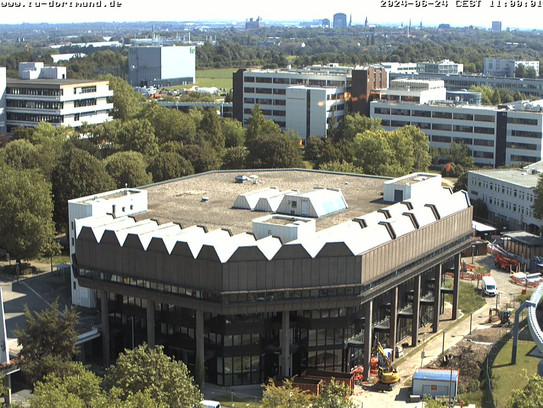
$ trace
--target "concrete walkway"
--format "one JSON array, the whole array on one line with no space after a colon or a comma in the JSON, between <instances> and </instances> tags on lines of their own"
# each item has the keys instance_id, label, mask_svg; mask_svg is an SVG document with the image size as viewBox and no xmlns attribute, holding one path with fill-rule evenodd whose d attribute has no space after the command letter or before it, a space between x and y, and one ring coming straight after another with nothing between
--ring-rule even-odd
<instances>
[{"instance_id":1,"label":"concrete walkway","mask_svg":"<svg viewBox=\"0 0 543 408\"><path fill-rule=\"evenodd\" d=\"M357 386L355 390L355 396L351 399L360 407L375 407L379 405L389 407L397 406L400 407L420 407L421 403L408 403L411 387L405 386L406 382L410 381L414 373L417 369L438 357L442 352L443 348L447 350L456 344L470 333L470 315L461 320L454 321L448 320L444 321L440 321L440 330L434 334L422 344L415 348L404 348L405 356L396 360L395 365L400 376L400 385L390 392L380 392L372 391L370 386L365 391L361 387ZM472 314L472 331L482 328L491 327L487 325L488 313L491 304L487 304ZM424 358L422 358L422 352L424 349Z\"/></svg>"}]
</instances>

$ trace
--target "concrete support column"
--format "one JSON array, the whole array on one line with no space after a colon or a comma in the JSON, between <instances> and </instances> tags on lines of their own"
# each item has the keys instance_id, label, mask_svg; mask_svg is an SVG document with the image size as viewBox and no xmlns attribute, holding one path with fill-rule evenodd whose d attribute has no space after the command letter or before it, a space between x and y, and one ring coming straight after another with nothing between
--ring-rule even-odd
<instances>
[{"instance_id":1,"label":"concrete support column","mask_svg":"<svg viewBox=\"0 0 543 408\"><path fill-rule=\"evenodd\" d=\"M389 347L392 348L392 353L391 360L395 360L395 354L397 338L397 332L398 310L398 287L394 287L396 288L391 289L391 307L389 319L389 331L390 343Z\"/></svg>"},{"instance_id":2,"label":"concrete support column","mask_svg":"<svg viewBox=\"0 0 543 408\"><path fill-rule=\"evenodd\" d=\"M280 359L280 372L283 377L292 377L292 361L290 351L291 336L290 335L290 311L282 311L282 327L280 339L281 354Z\"/></svg>"},{"instance_id":3,"label":"concrete support column","mask_svg":"<svg viewBox=\"0 0 543 408\"><path fill-rule=\"evenodd\" d=\"M364 376L366 379L369 377L371 366L371 353L373 345L372 343L373 335L373 323L372 319L373 315L373 300L369 300L365 305L365 309L364 314L365 318L364 339L364 357L363 361L364 371Z\"/></svg>"},{"instance_id":4,"label":"concrete support column","mask_svg":"<svg viewBox=\"0 0 543 408\"><path fill-rule=\"evenodd\" d=\"M418 343L418 335L420 315L420 305L421 283L421 275L417 275L414 279L414 294L412 306L413 317L412 318L412 346L416 347Z\"/></svg>"},{"instance_id":5,"label":"concrete support column","mask_svg":"<svg viewBox=\"0 0 543 408\"><path fill-rule=\"evenodd\" d=\"M432 326L433 332L438 332L441 303L441 291L442 269L442 264L435 267L435 282L434 291L433 318L433 322Z\"/></svg>"},{"instance_id":6,"label":"concrete support column","mask_svg":"<svg viewBox=\"0 0 543 408\"><path fill-rule=\"evenodd\" d=\"M102 336L103 358L104 366L109 366L110 362L110 340L109 319L108 294L106 291L100 290L101 308L101 316L102 332Z\"/></svg>"},{"instance_id":7,"label":"concrete support column","mask_svg":"<svg viewBox=\"0 0 543 408\"><path fill-rule=\"evenodd\" d=\"M456 320L458 316L458 311L459 291L460 269L460 254L454 255L454 277L452 301L452 320Z\"/></svg>"},{"instance_id":8,"label":"concrete support column","mask_svg":"<svg viewBox=\"0 0 543 408\"><path fill-rule=\"evenodd\" d=\"M150 348L155 348L155 302L151 300L147 300L147 343Z\"/></svg>"},{"instance_id":9,"label":"concrete support column","mask_svg":"<svg viewBox=\"0 0 543 408\"><path fill-rule=\"evenodd\" d=\"M195 310L195 328L196 350L196 361L200 360L203 366L204 360L204 314L203 310Z\"/></svg>"}]
</instances>

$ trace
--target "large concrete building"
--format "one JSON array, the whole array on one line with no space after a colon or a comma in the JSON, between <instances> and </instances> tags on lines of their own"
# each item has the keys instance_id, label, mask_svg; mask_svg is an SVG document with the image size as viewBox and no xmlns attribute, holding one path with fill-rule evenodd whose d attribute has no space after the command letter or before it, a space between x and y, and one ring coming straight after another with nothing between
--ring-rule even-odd
<instances>
[{"instance_id":1,"label":"large concrete building","mask_svg":"<svg viewBox=\"0 0 543 408\"><path fill-rule=\"evenodd\" d=\"M282 130L295 130L303 141L310 136L326 137L329 125L333 117L338 121L346 115L349 110L347 104L351 104L350 111L369 114L369 99L371 90L386 87L388 83L386 70L381 67L343 67L336 64L325 66L313 66L302 69L293 69L261 70L257 69L245 70L241 69L234 73L234 99L233 114L234 118L244 123L251 117L253 108L258 104L267 120L272 120L280 126Z\"/></svg>"},{"instance_id":2,"label":"large concrete building","mask_svg":"<svg viewBox=\"0 0 543 408\"><path fill-rule=\"evenodd\" d=\"M399 340L418 344L419 329L428 324L437 332L445 293L452 293L452 318L457 318L460 253L471 244L472 209L466 192L453 193L427 177L416 174L397 181L397 188L403 192L407 184L429 183L420 189L409 189L410 198L396 203L383 201L384 178L293 169L273 171L250 171L258 176L259 183L234 183L237 172L212 172L152 185L140 190L125 189L70 201L72 260L77 284L94 296L102 317L103 354L106 362L132 343L163 344L167 352L183 360L193 370L198 362L203 363L207 382L225 386L261 383L273 375L294 376L308 367L347 372L360 363L369 371L372 345L377 341L394 349ZM309 192L317 185L324 188L340 188L348 207L318 218L283 215L232 208L238 197L243 194L254 204L258 195L270 200L273 185L289 209L298 209L299 202L292 199L294 191ZM446 268L454 274L452 289L444 288L443 279ZM401 199L394 183L388 183L389 196ZM80 206L96 206L91 215ZM299 226L301 234L292 233Z\"/></svg>"},{"instance_id":3,"label":"large concrete building","mask_svg":"<svg viewBox=\"0 0 543 408\"><path fill-rule=\"evenodd\" d=\"M383 127L388 131L407 125L412 125L421 129L429 138L431 147L448 148L452 141L464 143L471 151L476 164L495 167L525 163L532 163L542 160L543 110L543 101L521 102L495 107L476 106L460 104L453 101L428 100L423 103L409 100L409 93L415 98L420 94L419 89L411 92L413 82L428 84L442 81L420 80L397 82L392 83L403 84L405 89L390 89L386 95L389 100L372 101L370 117L381 119ZM392 100L395 94L399 95Z\"/></svg>"},{"instance_id":4,"label":"large concrete building","mask_svg":"<svg viewBox=\"0 0 543 408\"><path fill-rule=\"evenodd\" d=\"M435 62L433 61L424 62L420 62L416 64L417 68L417 72L421 73L436 74L444 74L442 75L453 74L455 75L463 73L463 64L456 63L452 61L448 60L443 60Z\"/></svg>"},{"instance_id":5,"label":"large concrete building","mask_svg":"<svg viewBox=\"0 0 543 408\"><path fill-rule=\"evenodd\" d=\"M535 190L543 172L543 161L521 168L498 169L488 170L473 170L468 172L468 190L471 200L482 200L487 206L489 219L495 222L503 222L512 230L519 229L539 234L542 221L534 216L533 206L536 194Z\"/></svg>"},{"instance_id":6,"label":"large concrete building","mask_svg":"<svg viewBox=\"0 0 543 408\"><path fill-rule=\"evenodd\" d=\"M21 63L19 69L20 79L8 78L5 85L6 117L6 125L8 133L16 127L35 127L41 122L47 122L55 126L66 126L79 127L85 123L92 124L100 124L110 120L109 114L114 105L107 100L114 94L109 88L109 82L105 80L72 80L66 79L66 67L44 67L42 63ZM0 78L0 96L2 93L2 82Z\"/></svg>"},{"instance_id":7,"label":"large concrete building","mask_svg":"<svg viewBox=\"0 0 543 408\"><path fill-rule=\"evenodd\" d=\"M194 46L134 46L129 48L128 69L128 81L133 86L150 86L161 87L166 86L191 84L195 83L196 49Z\"/></svg>"}]
</instances>

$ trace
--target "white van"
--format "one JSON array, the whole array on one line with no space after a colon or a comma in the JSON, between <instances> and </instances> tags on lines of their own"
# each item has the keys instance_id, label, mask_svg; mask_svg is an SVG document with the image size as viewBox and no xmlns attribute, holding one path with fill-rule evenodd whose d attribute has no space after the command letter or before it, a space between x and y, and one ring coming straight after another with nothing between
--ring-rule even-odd
<instances>
[{"instance_id":1,"label":"white van","mask_svg":"<svg viewBox=\"0 0 543 408\"><path fill-rule=\"evenodd\" d=\"M211 400L204 400L200 402L200 406L204 408L221 408L221 406L220 402L215 401Z\"/></svg>"},{"instance_id":2,"label":"white van","mask_svg":"<svg viewBox=\"0 0 543 408\"><path fill-rule=\"evenodd\" d=\"M497 286L495 281L493 277L489 276L484 276L482 279L482 292L483 296L496 296L498 292L497 291Z\"/></svg>"}]
</instances>

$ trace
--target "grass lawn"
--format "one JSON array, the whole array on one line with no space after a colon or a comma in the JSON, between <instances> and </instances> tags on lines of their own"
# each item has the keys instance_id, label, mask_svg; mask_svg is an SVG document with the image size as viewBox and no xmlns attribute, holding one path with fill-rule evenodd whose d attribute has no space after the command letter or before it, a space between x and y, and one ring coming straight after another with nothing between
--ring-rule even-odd
<instances>
[{"instance_id":1,"label":"grass lawn","mask_svg":"<svg viewBox=\"0 0 543 408\"><path fill-rule=\"evenodd\" d=\"M506 407L512 390L523 388L527 382L524 373L526 370L528 377L536 373L540 359L529 355L536 347L534 341L523 341L519 340L518 344L517 365L511 365L512 346L513 342L511 338L499 352L494 362L492 370L493 376L493 397L497 408Z\"/></svg>"},{"instance_id":2,"label":"grass lawn","mask_svg":"<svg viewBox=\"0 0 543 408\"><path fill-rule=\"evenodd\" d=\"M477 290L475 286L468 282L459 281L459 307L462 312L466 315L474 312L485 305L486 301ZM445 287L452 288L453 284L453 279L447 278L445 281ZM446 295L446 301L452 302L452 295Z\"/></svg>"},{"instance_id":3,"label":"grass lawn","mask_svg":"<svg viewBox=\"0 0 543 408\"><path fill-rule=\"evenodd\" d=\"M233 86L232 74L236 71L231 68L226 68L224 69L216 69L196 70L196 85L203 87L211 87L224 88L227 90L231 89Z\"/></svg>"}]
</instances>

